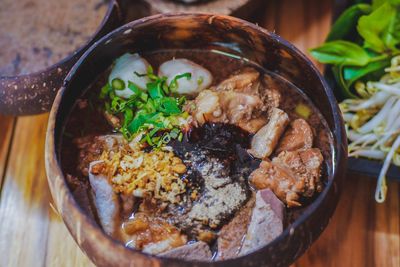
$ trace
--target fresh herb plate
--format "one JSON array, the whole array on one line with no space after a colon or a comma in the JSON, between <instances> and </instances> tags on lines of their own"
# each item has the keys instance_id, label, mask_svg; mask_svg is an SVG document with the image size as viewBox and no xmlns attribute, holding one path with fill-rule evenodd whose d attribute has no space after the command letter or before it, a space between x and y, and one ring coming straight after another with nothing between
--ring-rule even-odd
<instances>
[{"instance_id":1,"label":"fresh herb plate","mask_svg":"<svg viewBox=\"0 0 400 267\"><path fill-rule=\"evenodd\" d=\"M383 164L382 161L366 159L367 158L355 158L351 157L348 161L348 169L350 172L360 174L371 177L376 178L378 177ZM325 70L324 76L330 86L334 91L339 102L344 99L342 97L339 93L338 85L335 80L332 73L330 65ZM334 4L334 20L347 8L356 2L353 0L336 0ZM395 180L400 182L400 168L392 164L387 172L386 177L390 180Z\"/></svg>"}]
</instances>

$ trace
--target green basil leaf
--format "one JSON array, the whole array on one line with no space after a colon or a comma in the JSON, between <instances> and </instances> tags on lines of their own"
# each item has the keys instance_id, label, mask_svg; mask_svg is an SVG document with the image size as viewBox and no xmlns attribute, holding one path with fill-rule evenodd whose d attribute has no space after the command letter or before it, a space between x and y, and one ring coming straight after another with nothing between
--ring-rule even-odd
<instances>
[{"instance_id":1,"label":"green basil leaf","mask_svg":"<svg viewBox=\"0 0 400 267\"><path fill-rule=\"evenodd\" d=\"M370 58L367 52L363 48L358 45L348 41L338 40L325 43L321 46L310 50L311 55L321 62L321 63L338 65L361 66L365 65L369 62Z\"/></svg>"},{"instance_id":2,"label":"green basil leaf","mask_svg":"<svg viewBox=\"0 0 400 267\"><path fill-rule=\"evenodd\" d=\"M393 6L386 2L370 14L362 16L359 20L358 24L357 29L359 33L364 39L364 47L371 49L377 52L383 52L389 47L391 47L397 43L394 39L393 41L391 34L388 30L389 26L392 24L392 20L396 17L396 10Z\"/></svg>"},{"instance_id":3,"label":"green basil leaf","mask_svg":"<svg viewBox=\"0 0 400 267\"><path fill-rule=\"evenodd\" d=\"M335 22L332 27L326 41L331 41L341 39L343 39L351 33L353 32L357 25L358 19L363 15L371 13L372 9L370 4L358 4L352 6L344 11L340 16Z\"/></svg>"},{"instance_id":4,"label":"green basil leaf","mask_svg":"<svg viewBox=\"0 0 400 267\"><path fill-rule=\"evenodd\" d=\"M398 7L396 8L395 9L395 14L392 18L387 28L384 32L383 36L383 40L387 48L388 48L394 51L398 51L397 47L400 43L400 8Z\"/></svg>"},{"instance_id":5,"label":"green basil leaf","mask_svg":"<svg viewBox=\"0 0 400 267\"><path fill-rule=\"evenodd\" d=\"M384 68L390 65L390 58L388 58L368 63L367 65L362 67L356 66L333 66L332 71L336 81L340 87L342 95L346 98L357 98L358 96L353 91L353 86L356 81L361 80L367 81L368 80L375 80L382 76L384 72Z\"/></svg>"},{"instance_id":6,"label":"green basil leaf","mask_svg":"<svg viewBox=\"0 0 400 267\"><path fill-rule=\"evenodd\" d=\"M375 10L379 8L381 6L387 2L387 0L372 0L372 6L373 10Z\"/></svg>"},{"instance_id":7,"label":"green basil leaf","mask_svg":"<svg viewBox=\"0 0 400 267\"><path fill-rule=\"evenodd\" d=\"M343 76L343 66L341 65L336 65L332 67L332 72L337 82L341 89L342 94L344 98L355 98L357 97L353 92L352 93L348 84L347 85Z\"/></svg>"},{"instance_id":8,"label":"green basil leaf","mask_svg":"<svg viewBox=\"0 0 400 267\"><path fill-rule=\"evenodd\" d=\"M351 66L343 68L343 73L344 81L345 79L347 85L350 87L358 80L363 80L367 76L371 77L371 75L378 78L381 77L384 72L384 69L390 65L390 60L391 59L387 58L379 61L371 62L367 65L363 67L355 67Z\"/></svg>"},{"instance_id":9,"label":"green basil leaf","mask_svg":"<svg viewBox=\"0 0 400 267\"><path fill-rule=\"evenodd\" d=\"M395 6L398 5L400 5L400 0L388 0L389 3Z\"/></svg>"}]
</instances>

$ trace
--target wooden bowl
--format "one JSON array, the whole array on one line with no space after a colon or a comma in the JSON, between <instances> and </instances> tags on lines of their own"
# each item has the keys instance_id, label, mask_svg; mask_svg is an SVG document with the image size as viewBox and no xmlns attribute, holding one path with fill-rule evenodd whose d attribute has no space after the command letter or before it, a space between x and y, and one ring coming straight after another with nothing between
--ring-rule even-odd
<instances>
[{"instance_id":1,"label":"wooden bowl","mask_svg":"<svg viewBox=\"0 0 400 267\"><path fill-rule=\"evenodd\" d=\"M198 13L196 14L170 14L153 16L134 21L121 27L102 38L86 52L71 70L57 95L50 114L46 144L46 169L51 192L57 208L70 232L80 247L97 266L147 266L151 267L178 266L184 267L197 266L287 266L300 256L307 249L326 227L337 205L340 190L346 168L347 155L346 157L347 146L343 122L333 93L312 63L295 47L280 37L248 22L232 17ZM268 245L248 255L231 260L215 262L192 262L176 259L166 259L148 255L125 247L105 234L94 220L83 211L86 207L81 207L73 197L59 165L60 143L64 124L75 101L96 77L108 68L116 58L127 52L140 52L167 48L202 49L217 49L221 51L243 56L282 76L302 90L309 97L325 118L333 135L332 158L327 160L328 164L326 181L326 186L311 204L304 208L299 217L285 229L281 235Z\"/></svg>"},{"instance_id":2,"label":"wooden bowl","mask_svg":"<svg viewBox=\"0 0 400 267\"><path fill-rule=\"evenodd\" d=\"M191 13L196 12L206 12L218 14L223 15L229 15L242 18L249 18L252 13L258 8L262 5L265 4L265 0L214 0L202 1L191 4L186 4L177 0L142 0L147 4L148 12L151 14L167 13L176 12L187 12Z\"/></svg>"},{"instance_id":3,"label":"wooden bowl","mask_svg":"<svg viewBox=\"0 0 400 267\"><path fill-rule=\"evenodd\" d=\"M24 75L0 77L0 114L15 115L26 115L42 113L50 110L55 96L62 84L65 77L71 68L87 49L97 40L114 29L123 24L123 17L117 0L110 0L106 14L98 28L90 40L85 43L78 49L65 58L51 66L40 71Z\"/></svg>"}]
</instances>

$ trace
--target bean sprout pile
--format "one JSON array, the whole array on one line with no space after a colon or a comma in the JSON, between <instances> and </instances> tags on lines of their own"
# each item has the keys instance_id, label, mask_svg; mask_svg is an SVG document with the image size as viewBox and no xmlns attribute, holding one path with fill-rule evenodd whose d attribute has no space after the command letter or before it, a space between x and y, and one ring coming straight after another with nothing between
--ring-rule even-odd
<instances>
[{"instance_id":1,"label":"bean sprout pile","mask_svg":"<svg viewBox=\"0 0 400 267\"><path fill-rule=\"evenodd\" d=\"M376 201L380 203L384 202L387 192L386 175L391 163L400 167L400 56L392 57L391 66L385 69L385 73L379 81L369 81L365 83L358 81L355 85L356 92L364 98L358 99L347 99L340 103L340 107L345 121L348 138L350 142L348 148L350 157L364 157L372 159L383 160L383 166L379 174L375 197Z\"/></svg>"}]
</instances>

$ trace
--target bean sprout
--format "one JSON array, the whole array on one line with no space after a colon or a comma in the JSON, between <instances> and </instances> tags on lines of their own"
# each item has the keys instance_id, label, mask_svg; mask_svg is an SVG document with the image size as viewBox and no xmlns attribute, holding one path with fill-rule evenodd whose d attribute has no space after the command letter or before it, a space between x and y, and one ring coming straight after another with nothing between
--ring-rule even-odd
<instances>
[{"instance_id":1,"label":"bean sprout","mask_svg":"<svg viewBox=\"0 0 400 267\"><path fill-rule=\"evenodd\" d=\"M349 157L364 157L377 160L383 160L383 165L378 178L375 194L376 201L380 203L384 202L386 197L387 191L386 175L391 163L400 167L400 151L398 151L400 146L400 83L399 79L400 71L400 55L392 59L390 67L385 69L386 74L377 82L368 82L364 84L358 84L359 88L364 88L368 94L372 94L369 98L359 99L345 99L340 105L346 125L347 134L350 142L348 147Z\"/></svg>"}]
</instances>

